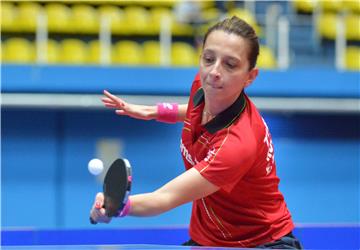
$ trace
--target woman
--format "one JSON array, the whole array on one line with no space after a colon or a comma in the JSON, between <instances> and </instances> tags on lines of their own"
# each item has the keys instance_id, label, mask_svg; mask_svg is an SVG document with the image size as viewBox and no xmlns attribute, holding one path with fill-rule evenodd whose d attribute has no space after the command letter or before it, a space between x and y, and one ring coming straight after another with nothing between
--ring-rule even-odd
<instances>
[{"instance_id":1,"label":"woman","mask_svg":"<svg viewBox=\"0 0 360 250\"><path fill-rule=\"evenodd\" d=\"M157 215L188 202L193 202L189 234L192 238L183 245L223 246L228 247L252 247L301 249L300 243L291 233L294 227L291 217L283 197L278 188L279 180L277 176L271 136L265 122L254 105L244 92L244 88L250 85L258 74L256 62L259 51L258 39L252 27L237 17L223 20L210 28L204 38L199 74L195 78L191 90L188 105L160 104L156 106L146 106L130 104L106 91L103 100L106 107L115 108L118 114L146 120L155 119L165 122L184 122L181 144L181 150L186 170L185 172L154 192L129 196L129 201L121 215L144 216ZM99 222L109 222L110 218L106 218L104 209L97 209L94 204L91 213L92 218ZM103 204L103 193L98 193L95 203Z\"/></svg>"}]
</instances>

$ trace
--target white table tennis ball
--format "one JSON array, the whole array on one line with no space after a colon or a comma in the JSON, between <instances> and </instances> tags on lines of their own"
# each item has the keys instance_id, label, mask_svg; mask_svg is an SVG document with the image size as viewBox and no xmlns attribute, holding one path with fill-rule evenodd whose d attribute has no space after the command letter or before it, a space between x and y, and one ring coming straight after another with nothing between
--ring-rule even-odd
<instances>
[{"instance_id":1,"label":"white table tennis ball","mask_svg":"<svg viewBox=\"0 0 360 250\"><path fill-rule=\"evenodd\" d=\"M104 167L103 162L99 159L95 159L97 158L90 160L88 164L88 169L90 173L94 175L98 175L103 171Z\"/></svg>"}]
</instances>

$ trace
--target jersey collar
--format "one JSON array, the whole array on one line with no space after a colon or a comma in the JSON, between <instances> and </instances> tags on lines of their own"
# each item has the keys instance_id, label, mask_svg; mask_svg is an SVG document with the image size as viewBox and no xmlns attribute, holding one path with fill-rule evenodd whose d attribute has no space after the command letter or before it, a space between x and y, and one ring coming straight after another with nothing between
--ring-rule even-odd
<instances>
[{"instance_id":1,"label":"jersey collar","mask_svg":"<svg viewBox=\"0 0 360 250\"><path fill-rule=\"evenodd\" d=\"M217 131L228 127L238 118L245 108L246 106L246 100L244 91L243 91L235 102L225 110L219 114L203 126L209 133L213 134L217 132ZM198 106L199 105L204 102L204 92L202 88L200 88L195 94L193 99L194 107Z\"/></svg>"}]
</instances>

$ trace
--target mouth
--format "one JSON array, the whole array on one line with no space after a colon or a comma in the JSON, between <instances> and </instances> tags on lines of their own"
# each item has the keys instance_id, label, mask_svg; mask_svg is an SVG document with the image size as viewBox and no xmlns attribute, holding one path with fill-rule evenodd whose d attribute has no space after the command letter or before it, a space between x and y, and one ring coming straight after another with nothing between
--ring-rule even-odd
<instances>
[{"instance_id":1,"label":"mouth","mask_svg":"<svg viewBox=\"0 0 360 250\"><path fill-rule=\"evenodd\" d=\"M216 90L220 89L222 89L224 88L220 85L216 84L206 83L206 85L213 89L218 89Z\"/></svg>"}]
</instances>

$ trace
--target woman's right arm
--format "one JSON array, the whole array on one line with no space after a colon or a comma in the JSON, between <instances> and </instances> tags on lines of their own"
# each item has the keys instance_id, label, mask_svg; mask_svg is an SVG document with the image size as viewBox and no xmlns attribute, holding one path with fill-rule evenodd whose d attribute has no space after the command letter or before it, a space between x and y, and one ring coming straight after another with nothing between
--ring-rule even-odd
<instances>
[{"instance_id":1,"label":"woman's right arm","mask_svg":"<svg viewBox=\"0 0 360 250\"><path fill-rule=\"evenodd\" d=\"M107 108L112 108L116 109L116 114L121 115L125 115L137 119L148 120L159 119L159 106L157 105L149 106L151 105L140 105L128 103L122 99L116 96L105 90L104 91L105 98L104 96L101 100ZM176 122L180 122L184 121L186 114L187 104L180 104L177 111Z\"/></svg>"}]
</instances>

